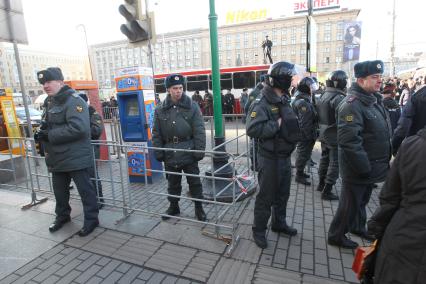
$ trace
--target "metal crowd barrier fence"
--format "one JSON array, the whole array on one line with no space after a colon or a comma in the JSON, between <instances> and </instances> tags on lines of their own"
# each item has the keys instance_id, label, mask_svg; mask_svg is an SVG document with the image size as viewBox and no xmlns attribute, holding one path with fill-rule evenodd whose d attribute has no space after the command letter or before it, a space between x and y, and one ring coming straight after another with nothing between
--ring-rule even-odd
<instances>
[{"instance_id":1,"label":"metal crowd barrier fence","mask_svg":"<svg viewBox=\"0 0 426 284\"><path fill-rule=\"evenodd\" d=\"M204 225L201 233L224 241L228 244L227 255L231 254L239 239L237 232L239 215L245 209L246 201L238 202L246 193L243 188L257 185L257 179L254 172L250 169L248 152L253 150L248 147L248 137L243 133L205 151L169 148L159 148L128 144L120 144L115 141L92 141L92 145L107 146L108 152L108 159L94 159L93 164L95 174L92 179L99 196L100 186L102 186L103 198L98 200L104 205L122 210L122 218L115 220L117 224L122 222L134 212L138 212L154 216L167 216L164 212L169 203L166 197L176 197L181 199L181 208L194 208L190 203L196 201L202 202L205 207L208 219L204 222L192 217L184 210L182 216L169 216L180 221L187 221ZM9 164L0 163L0 173L7 172L11 178L7 181L0 180L0 188L23 191L31 193L31 202L21 208L27 209L47 200L47 196L39 200L36 195L53 196L52 176L48 171L43 157L39 155L32 155L29 149L32 138L18 138L0 137L0 139L6 139L10 149L15 140L19 142L20 148L19 154L13 154L9 151L3 151L0 156L5 156ZM205 153L205 158L199 162L200 174L196 175L151 169L147 166L148 156L155 150L182 152L190 154L201 152ZM169 195L167 191L167 179L163 176L172 174L188 177L199 176L204 186L208 180L212 186L214 194L212 200L199 199L184 195L189 186L182 181L182 196ZM143 164L145 183L130 183L128 177L128 157L130 148L132 152L138 151L144 155ZM227 156L229 162L214 170L214 156ZM233 188L232 200L228 202L220 201L218 197L229 188ZM233 175L224 178L218 174L225 166L231 166ZM149 185L148 178L148 173L161 175L159 180ZM77 190L71 190L70 199L80 200ZM220 182L228 182L224 188L217 188L216 184ZM118 149L117 153L125 153L121 156L114 155L110 149ZM227 145L229 152L218 151ZM209 171L209 176L204 172ZM243 141L243 145L238 145Z\"/></svg>"}]
</instances>

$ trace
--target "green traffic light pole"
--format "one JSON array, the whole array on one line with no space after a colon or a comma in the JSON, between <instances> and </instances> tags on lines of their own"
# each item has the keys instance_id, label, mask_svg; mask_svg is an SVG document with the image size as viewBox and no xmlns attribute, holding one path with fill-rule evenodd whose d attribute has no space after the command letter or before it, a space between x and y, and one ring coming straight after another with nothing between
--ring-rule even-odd
<instances>
[{"instance_id":1,"label":"green traffic light pole","mask_svg":"<svg viewBox=\"0 0 426 284\"><path fill-rule=\"evenodd\" d=\"M219 68L218 47L217 21L218 17L215 12L215 0L209 0L210 10L209 19L210 35L211 55L212 77L213 100L214 112L215 139L219 137L224 137L223 125L222 110L220 90L220 72Z\"/></svg>"},{"instance_id":2,"label":"green traffic light pole","mask_svg":"<svg viewBox=\"0 0 426 284\"><path fill-rule=\"evenodd\" d=\"M210 12L209 19L211 54L213 100L214 122L215 130L214 135L215 151L221 152L223 153L214 154L213 159L213 166L211 170L206 172L206 176L214 176L224 178L232 178L236 172L228 162L228 155L224 144L225 140L222 112L220 77L218 50L217 16L215 10L215 0L209 0ZM204 195L205 199L227 202L232 202L240 191L239 187L237 186L230 185L231 181L205 179L203 186ZM243 195L238 201L242 200L255 191L255 188L249 188L247 189L250 194ZM226 187L228 188L218 196L214 196L221 191Z\"/></svg>"}]
</instances>

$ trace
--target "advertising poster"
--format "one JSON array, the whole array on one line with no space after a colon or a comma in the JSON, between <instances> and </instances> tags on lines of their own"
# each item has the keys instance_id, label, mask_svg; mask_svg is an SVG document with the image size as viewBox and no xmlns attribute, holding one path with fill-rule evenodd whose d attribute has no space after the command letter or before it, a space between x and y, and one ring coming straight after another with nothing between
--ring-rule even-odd
<instances>
[{"instance_id":1,"label":"advertising poster","mask_svg":"<svg viewBox=\"0 0 426 284\"><path fill-rule=\"evenodd\" d=\"M360 53L361 33L361 24L363 24L359 21L355 21L351 22L345 22L344 35L343 62L351 61L355 60L359 60Z\"/></svg>"}]
</instances>

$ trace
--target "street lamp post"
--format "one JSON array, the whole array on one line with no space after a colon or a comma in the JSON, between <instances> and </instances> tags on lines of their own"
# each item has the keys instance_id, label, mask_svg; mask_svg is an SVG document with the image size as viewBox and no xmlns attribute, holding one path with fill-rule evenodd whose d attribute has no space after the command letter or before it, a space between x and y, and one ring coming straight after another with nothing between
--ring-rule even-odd
<instances>
[{"instance_id":1,"label":"street lamp post","mask_svg":"<svg viewBox=\"0 0 426 284\"><path fill-rule=\"evenodd\" d=\"M77 30L78 28L82 28L84 33L85 41L87 52L87 54L89 62L89 66L91 78L91 80L95 80L94 79L92 68L92 64L91 61L90 52L89 48L87 35L86 28L84 24L80 24L76 26Z\"/></svg>"}]
</instances>

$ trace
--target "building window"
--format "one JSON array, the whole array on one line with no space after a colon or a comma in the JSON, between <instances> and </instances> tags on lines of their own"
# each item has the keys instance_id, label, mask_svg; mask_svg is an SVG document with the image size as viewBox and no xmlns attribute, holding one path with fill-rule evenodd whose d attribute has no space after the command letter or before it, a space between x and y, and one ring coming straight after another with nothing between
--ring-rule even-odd
<instances>
[{"instance_id":1,"label":"building window","mask_svg":"<svg viewBox=\"0 0 426 284\"><path fill-rule=\"evenodd\" d=\"M336 40L343 40L343 33L339 32L336 34Z\"/></svg>"},{"instance_id":2,"label":"building window","mask_svg":"<svg viewBox=\"0 0 426 284\"><path fill-rule=\"evenodd\" d=\"M296 50L294 49L291 50L291 55L295 55L296 54Z\"/></svg>"},{"instance_id":3,"label":"building window","mask_svg":"<svg viewBox=\"0 0 426 284\"><path fill-rule=\"evenodd\" d=\"M324 63L330 63L330 57L324 57Z\"/></svg>"},{"instance_id":4,"label":"building window","mask_svg":"<svg viewBox=\"0 0 426 284\"><path fill-rule=\"evenodd\" d=\"M291 44L296 44L296 36L293 34L291 37Z\"/></svg>"},{"instance_id":5,"label":"building window","mask_svg":"<svg viewBox=\"0 0 426 284\"><path fill-rule=\"evenodd\" d=\"M331 31L331 23L325 23L324 28L325 31Z\"/></svg>"},{"instance_id":6,"label":"building window","mask_svg":"<svg viewBox=\"0 0 426 284\"><path fill-rule=\"evenodd\" d=\"M335 61L337 63L343 62L342 61L342 57L338 56L336 56Z\"/></svg>"},{"instance_id":7,"label":"building window","mask_svg":"<svg viewBox=\"0 0 426 284\"><path fill-rule=\"evenodd\" d=\"M324 41L331 41L331 33L327 32L329 33L325 33L324 36Z\"/></svg>"}]
</instances>

